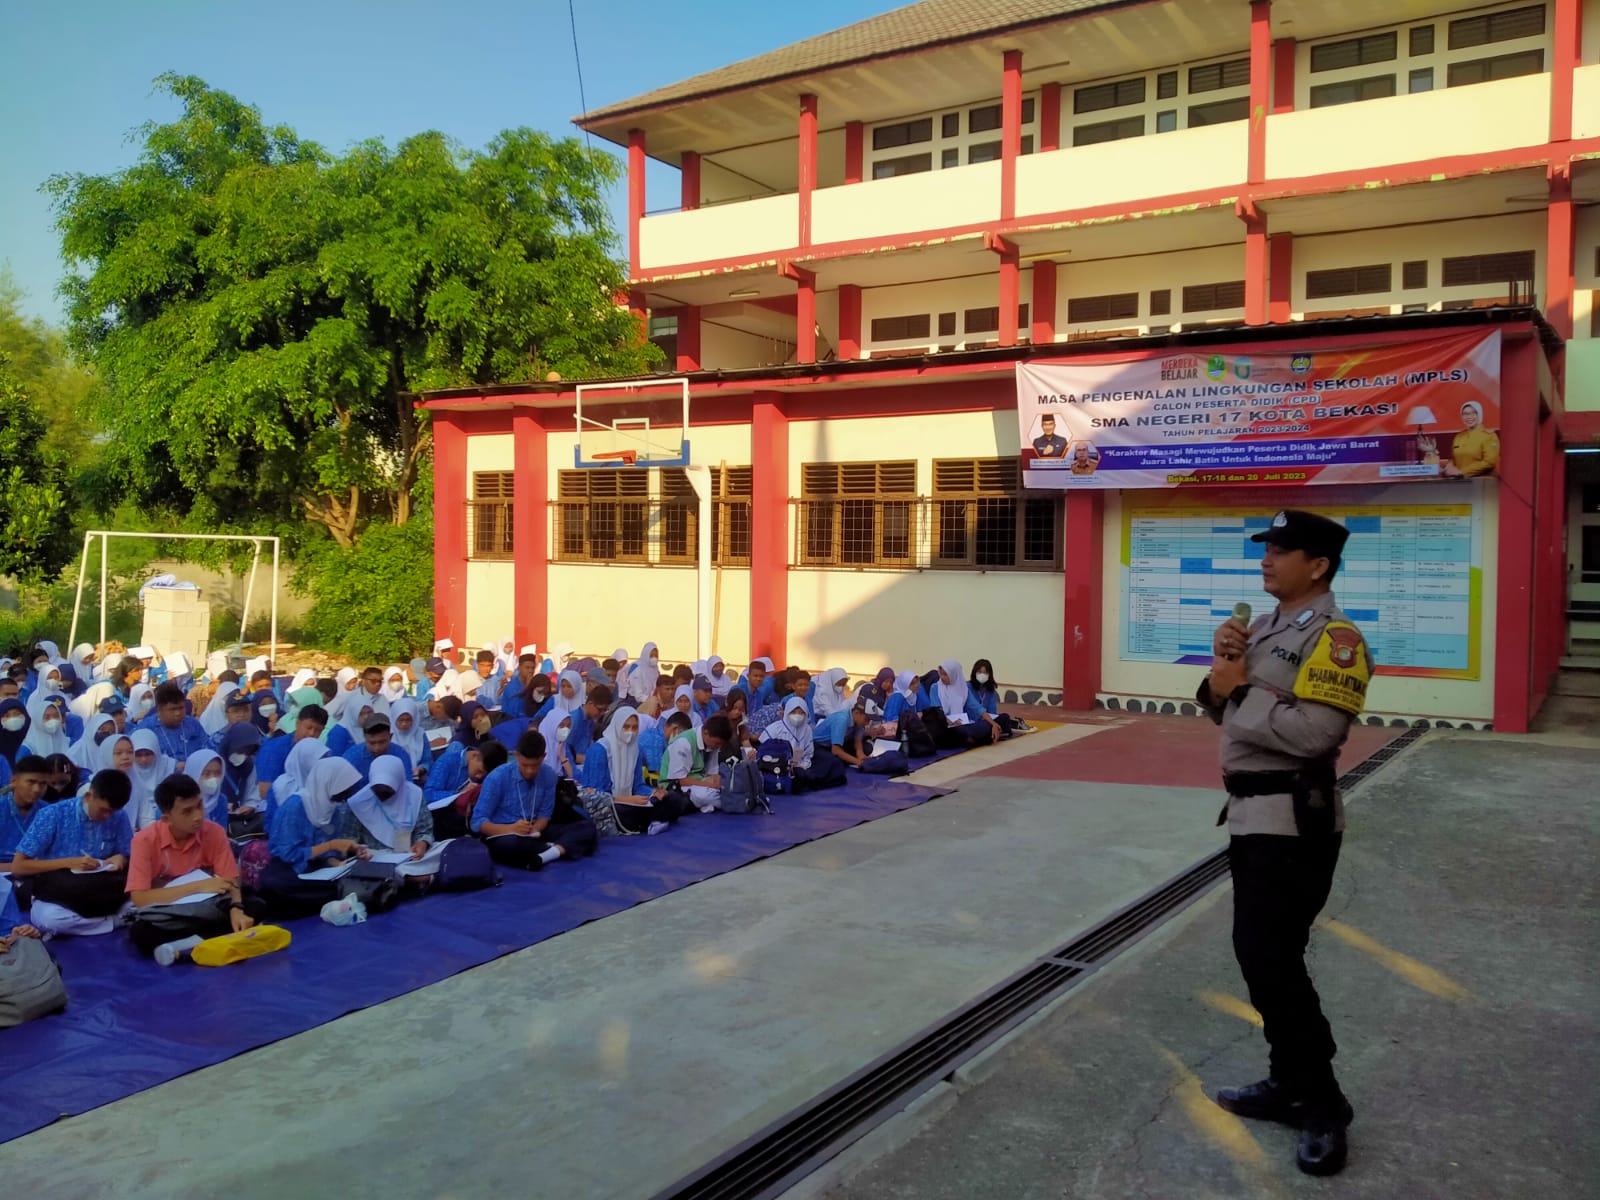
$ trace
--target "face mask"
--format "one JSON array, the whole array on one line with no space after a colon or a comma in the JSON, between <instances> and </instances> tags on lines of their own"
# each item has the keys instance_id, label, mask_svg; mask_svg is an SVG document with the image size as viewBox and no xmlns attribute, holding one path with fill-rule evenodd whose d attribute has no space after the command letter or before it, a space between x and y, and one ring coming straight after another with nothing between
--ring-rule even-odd
<instances>
[{"instance_id":1,"label":"face mask","mask_svg":"<svg viewBox=\"0 0 1600 1200\"><path fill-rule=\"evenodd\" d=\"M60 719L56 718L46 718L41 721L41 727L44 732L48 734L55 734L61 729L62 723Z\"/></svg>"},{"instance_id":2,"label":"face mask","mask_svg":"<svg viewBox=\"0 0 1600 1200\"><path fill-rule=\"evenodd\" d=\"M231 754L228 759L229 763L235 767L243 766L249 757L247 754Z\"/></svg>"},{"instance_id":3,"label":"face mask","mask_svg":"<svg viewBox=\"0 0 1600 1200\"><path fill-rule=\"evenodd\" d=\"M557 742L566 742L570 735L571 730L567 727L560 727L556 733Z\"/></svg>"},{"instance_id":4,"label":"face mask","mask_svg":"<svg viewBox=\"0 0 1600 1200\"><path fill-rule=\"evenodd\" d=\"M149 713L151 706L149 702L141 701L133 706L132 711L133 715L136 720L141 719Z\"/></svg>"},{"instance_id":5,"label":"face mask","mask_svg":"<svg viewBox=\"0 0 1600 1200\"><path fill-rule=\"evenodd\" d=\"M269 718L277 714L278 709L275 705L265 704L259 707L259 714L264 717Z\"/></svg>"},{"instance_id":6,"label":"face mask","mask_svg":"<svg viewBox=\"0 0 1600 1200\"><path fill-rule=\"evenodd\" d=\"M207 778L200 781L200 788L203 795L208 796L213 796L219 793L221 789L222 780L219 778Z\"/></svg>"},{"instance_id":7,"label":"face mask","mask_svg":"<svg viewBox=\"0 0 1600 1200\"><path fill-rule=\"evenodd\" d=\"M635 740L637 735L634 731L624 730L620 730L618 736L622 745L631 745Z\"/></svg>"},{"instance_id":8,"label":"face mask","mask_svg":"<svg viewBox=\"0 0 1600 1200\"><path fill-rule=\"evenodd\" d=\"M796 711L786 718L789 724L797 729L806 723L806 717L804 712Z\"/></svg>"},{"instance_id":9,"label":"face mask","mask_svg":"<svg viewBox=\"0 0 1600 1200\"><path fill-rule=\"evenodd\" d=\"M22 716L12 716L4 719L0 724L6 731L15 732L22 729L26 723L26 718Z\"/></svg>"},{"instance_id":10,"label":"face mask","mask_svg":"<svg viewBox=\"0 0 1600 1200\"><path fill-rule=\"evenodd\" d=\"M990 676L987 672L977 672L974 677L975 681L981 684L985 684L989 682Z\"/></svg>"}]
</instances>

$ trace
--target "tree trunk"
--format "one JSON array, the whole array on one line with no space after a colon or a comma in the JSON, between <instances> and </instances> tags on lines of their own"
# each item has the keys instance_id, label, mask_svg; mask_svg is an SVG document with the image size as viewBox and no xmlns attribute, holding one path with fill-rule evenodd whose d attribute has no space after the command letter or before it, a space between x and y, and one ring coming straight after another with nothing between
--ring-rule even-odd
<instances>
[{"instance_id":1,"label":"tree trunk","mask_svg":"<svg viewBox=\"0 0 1600 1200\"><path fill-rule=\"evenodd\" d=\"M349 503L342 503L337 497L331 496L302 500L302 507L309 518L325 525L339 546L348 549L353 547L360 509L360 489L353 485L349 490Z\"/></svg>"}]
</instances>

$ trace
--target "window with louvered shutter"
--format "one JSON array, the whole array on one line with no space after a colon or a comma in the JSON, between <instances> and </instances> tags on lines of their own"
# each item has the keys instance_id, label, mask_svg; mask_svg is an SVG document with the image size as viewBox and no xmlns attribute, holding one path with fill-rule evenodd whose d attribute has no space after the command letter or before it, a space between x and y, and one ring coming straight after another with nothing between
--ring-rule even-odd
<instances>
[{"instance_id":1,"label":"window with louvered shutter","mask_svg":"<svg viewBox=\"0 0 1600 1200\"><path fill-rule=\"evenodd\" d=\"M1384 293L1391 291L1392 277L1392 264L1376 264L1372 265L1330 269L1308 272L1306 278L1306 295L1309 300L1356 295Z\"/></svg>"},{"instance_id":2,"label":"window with louvered shutter","mask_svg":"<svg viewBox=\"0 0 1600 1200\"><path fill-rule=\"evenodd\" d=\"M1244 307L1244 280L1188 286L1182 289L1182 312L1189 313L1238 309Z\"/></svg>"},{"instance_id":3,"label":"window with louvered shutter","mask_svg":"<svg viewBox=\"0 0 1600 1200\"><path fill-rule=\"evenodd\" d=\"M995 306L965 310L963 317L963 329L966 334L996 332L999 328L999 308Z\"/></svg>"},{"instance_id":4,"label":"window with louvered shutter","mask_svg":"<svg viewBox=\"0 0 1600 1200\"><path fill-rule=\"evenodd\" d=\"M469 506L468 545L471 549L470 557L479 560L510 559L514 552L514 472L475 472L473 476L473 498Z\"/></svg>"},{"instance_id":5,"label":"window with louvered shutter","mask_svg":"<svg viewBox=\"0 0 1600 1200\"><path fill-rule=\"evenodd\" d=\"M934 460L931 503L929 565L935 567L1018 568L1044 568L1059 565L1059 513L1063 503L1061 496L1027 491L1022 486L1020 459L1014 458Z\"/></svg>"},{"instance_id":6,"label":"window with louvered shutter","mask_svg":"<svg viewBox=\"0 0 1600 1200\"><path fill-rule=\"evenodd\" d=\"M1224 62L1190 68L1188 92L1192 94L1237 87L1248 87L1250 80L1250 65L1248 57Z\"/></svg>"},{"instance_id":7,"label":"window with louvered shutter","mask_svg":"<svg viewBox=\"0 0 1600 1200\"><path fill-rule=\"evenodd\" d=\"M1428 262L1424 260L1412 260L1402 264L1402 287L1407 290L1426 288L1428 284Z\"/></svg>"},{"instance_id":8,"label":"window with louvered shutter","mask_svg":"<svg viewBox=\"0 0 1600 1200\"><path fill-rule=\"evenodd\" d=\"M1529 250L1444 258L1442 264L1442 286L1451 287L1531 281L1534 277L1535 265L1535 251Z\"/></svg>"},{"instance_id":9,"label":"window with louvered shutter","mask_svg":"<svg viewBox=\"0 0 1600 1200\"><path fill-rule=\"evenodd\" d=\"M874 342L901 341L916 339L926 339L930 338L931 322L930 314L923 313L872 319L870 328L871 338Z\"/></svg>"},{"instance_id":10,"label":"window with louvered shutter","mask_svg":"<svg viewBox=\"0 0 1600 1200\"><path fill-rule=\"evenodd\" d=\"M1079 114L1144 103L1146 93L1146 79L1141 77L1079 88L1074 91L1074 112Z\"/></svg>"},{"instance_id":11,"label":"window with louvered shutter","mask_svg":"<svg viewBox=\"0 0 1600 1200\"><path fill-rule=\"evenodd\" d=\"M559 559L566 561L648 561L651 508L648 468L608 468L558 472L555 545Z\"/></svg>"},{"instance_id":12,"label":"window with louvered shutter","mask_svg":"<svg viewBox=\"0 0 1600 1200\"><path fill-rule=\"evenodd\" d=\"M1452 50L1541 35L1545 32L1545 5L1536 5L1518 9L1462 18L1450 22L1447 46Z\"/></svg>"},{"instance_id":13,"label":"window with louvered shutter","mask_svg":"<svg viewBox=\"0 0 1600 1200\"><path fill-rule=\"evenodd\" d=\"M876 463L802 464L802 498L799 505L797 560L800 565L897 566L913 565L916 465L913 460Z\"/></svg>"},{"instance_id":14,"label":"window with louvered shutter","mask_svg":"<svg viewBox=\"0 0 1600 1200\"><path fill-rule=\"evenodd\" d=\"M1068 322L1076 324L1130 319L1138 316L1138 292L1071 298L1068 303Z\"/></svg>"},{"instance_id":15,"label":"window with louvered shutter","mask_svg":"<svg viewBox=\"0 0 1600 1200\"><path fill-rule=\"evenodd\" d=\"M1395 60L1398 52L1398 33L1392 31L1336 41L1312 47L1310 66L1312 74Z\"/></svg>"},{"instance_id":16,"label":"window with louvered shutter","mask_svg":"<svg viewBox=\"0 0 1600 1200\"><path fill-rule=\"evenodd\" d=\"M1171 293L1170 289L1153 290L1150 294L1150 303L1149 312L1151 316L1158 316L1169 315L1171 311Z\"/></svg>"}]
</instances>

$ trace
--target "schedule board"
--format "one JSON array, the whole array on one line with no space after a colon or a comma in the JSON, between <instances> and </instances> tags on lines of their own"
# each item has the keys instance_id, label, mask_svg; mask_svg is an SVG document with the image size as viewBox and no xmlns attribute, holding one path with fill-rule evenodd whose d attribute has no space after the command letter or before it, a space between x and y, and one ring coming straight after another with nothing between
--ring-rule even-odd
<instances>
[{"instance_id":1,"label":"schedule board","mask_svg":"<svg viewBox=\"0 0 1600 1200\"><path fill-rule=\"evenodd\" d=\"M1359 506L1317 509L1352 530L1342 565L1333 585L1338 604L1366 635L1379 673L1477 679L1480 671L1481 532L1471 504L1403 506ZM1234 507L1197 509L1127 507L1123 512L1122 658L1138 661L1209 664L1213 632L1239 601L1248 602L1258 617L1274 603L1261 589L1261 545L1248 539L1268 526L1276 509Z\"/></svg>"}]
</instances>

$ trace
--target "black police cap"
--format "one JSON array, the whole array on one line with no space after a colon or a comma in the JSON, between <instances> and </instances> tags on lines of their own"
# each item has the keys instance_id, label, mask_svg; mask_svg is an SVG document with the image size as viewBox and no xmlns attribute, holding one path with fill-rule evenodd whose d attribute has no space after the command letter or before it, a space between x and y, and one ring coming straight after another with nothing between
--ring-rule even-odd
<instances>
[{"instance_id":1,"label":"black police cap","mask_svg":"<svg viewBox=\"0 0 1600 1200\"><path fill-rule=\"evenodd\" d=\"M1269 543L1285 550L1301 550L1313 557L1339 558L1349 535L1348 528L1330 519L1304 510L1281 510L1273 518L1269 528L1252 536L1252 542Z\"/></svg>"}]
</instances>

